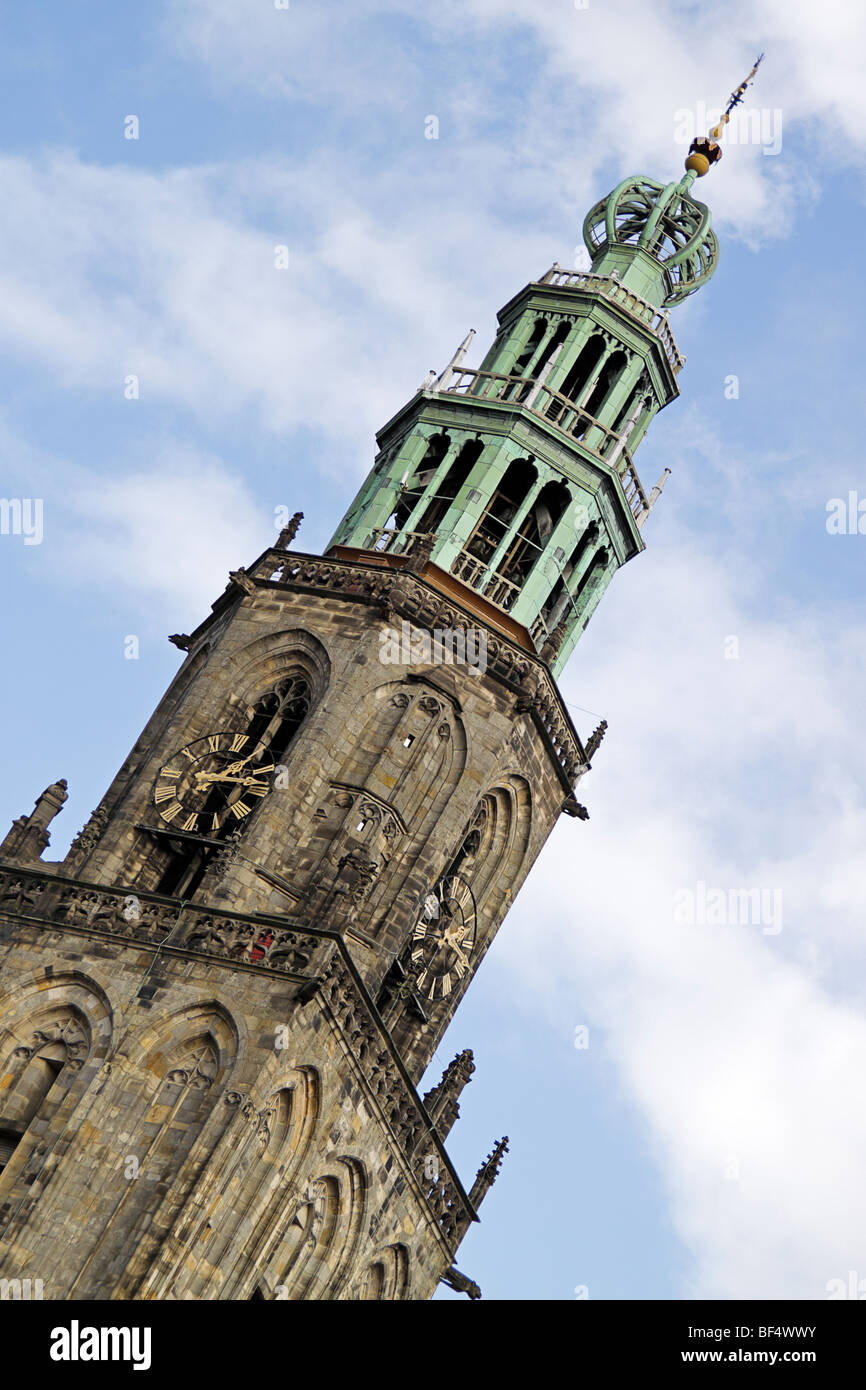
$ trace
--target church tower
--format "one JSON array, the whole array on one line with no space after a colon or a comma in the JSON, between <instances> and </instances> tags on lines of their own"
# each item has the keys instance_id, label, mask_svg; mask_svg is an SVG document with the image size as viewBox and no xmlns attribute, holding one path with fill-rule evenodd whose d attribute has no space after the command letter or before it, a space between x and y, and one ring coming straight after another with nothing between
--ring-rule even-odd
<instances>
[{"instance_id":1,"label":"church tower","mask_svg":"<svg viewBox=\"0 0 866 1390\"><path fill-rule=\"evenodd\" d=\"M654 414L677 396L682 365L667 312L712 275L718 255L708 209L691 191L718 146L697 140L679 183L628 178L590 212L583 228L592 271L547 270L499 312L499 331L476 371L463 365L470 341L379 431L376 463L321 557L297 548L298 515L252 565L234 572L197 631L170 639L186 654L180 670L63 862L43 862L51 821L67 797L63 781L48 789L0 845L0 1276L42 1280L47 1299L430 1299L440 1280L477 1298L480 1290L458 1267L458 1249L501 1165L508 1141L495 1141L469 1181L457 1174L444 1147L475 1065L464 1051L423 1097L416 1087L559 814L587 818L575 792L605 733L603 724L584 742L573 726L555 681L617 569L644 549L643 529L662 484L643 486L635 456Z\"/></svg>"}]
</instances>

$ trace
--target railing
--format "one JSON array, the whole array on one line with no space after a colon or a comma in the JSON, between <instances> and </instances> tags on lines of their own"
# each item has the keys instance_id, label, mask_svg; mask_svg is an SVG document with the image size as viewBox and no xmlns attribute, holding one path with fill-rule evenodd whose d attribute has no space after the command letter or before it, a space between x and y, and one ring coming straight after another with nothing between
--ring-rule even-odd
<instances>
[{"instance_id":1,"label":"railing","mask_svg":"<svg viewBox=\"0 0 866 1390\"><path fill-rule=\"evenodd\" d=\"M616 434L567 397L531 378L469 370L455 369L453 378L442 394L454 394L490 400L509 401L520 406L580 443L587 452L615 469L619 476L632 513L636 518L647 508L647 499L623 437ZM597 448L593 442L595 431L602 437Z\"/></svg>"},{"instance_id":2,"label":"railing","mask_svg":"<svg viewBox=\"0 0 866 1390\"><path fill-rule=\"evenodd\" d=\"M542 278L538 283L586 290L591 293L599 294L617 304L653 331L659 339L674 374L678 375L687 360L678 351L669 323L667 314L612 277L596 275L591 272L571 271L554 266Z\"/></svg>"},{"instance_id":3,"label":"railing","mask_svg":"<svg viewBox=\"0 0 866 1390\"><path fill-rule=\"evenodd\" d=\"M538 650L541 650L547 638L550 634L550 630L543 616L540 613L533 623L530 630L533 642Z\"/></svg>"},{"instance_id":4,"label":"railing","mask_svg":"<svg viewBox=\"0 0 866 1390\"><path fill-rule=\"evenodd\" d=\"M369 534L362 548L381 553L406 554L411 553L415 541L429 533L409 532L395 528L381 528Z\"/></svg>"},{"instance_id":5,"label":"railing","mask_svg":"<svg viewBox=\"0 0 866 1390\"><path fill-rule=\"evenodd\" d=\"M461 550L452 562L451 573L505 611L509 611L521 593L520 587L496 572L488 573L488 564L465 550Z\"/></svg>"}]
</instances>

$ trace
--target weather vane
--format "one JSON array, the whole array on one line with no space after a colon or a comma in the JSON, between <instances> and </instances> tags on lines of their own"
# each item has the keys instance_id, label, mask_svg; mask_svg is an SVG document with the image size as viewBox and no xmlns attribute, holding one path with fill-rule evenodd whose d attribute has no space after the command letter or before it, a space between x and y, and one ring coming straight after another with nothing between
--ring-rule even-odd
<instances>
[{"instance_id":1,"label":"weather vane","mask_svg":"<svg viewBox=\"0 0 866 1390\"><path fill-rule=\"evenodd\" d=\"M734 109L743 101L745 92L751 84L764 57L763 52L757 59L752 69L746 78L733 92L725 109L717 124L710 130L708 136L700 136L692 141L685 167L700 177L706 174L711 166L721 158L722 150L717 142L722 136Z\"/></svg>"}]
</instances>

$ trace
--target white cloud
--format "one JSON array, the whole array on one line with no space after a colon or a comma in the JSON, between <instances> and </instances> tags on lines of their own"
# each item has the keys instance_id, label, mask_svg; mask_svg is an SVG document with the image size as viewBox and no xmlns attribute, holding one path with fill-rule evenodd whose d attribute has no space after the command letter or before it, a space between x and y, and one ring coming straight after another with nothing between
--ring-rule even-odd
<instances>
[{"instance_id":1,"label":"white cloud","mask_svg":"<svg viewBox=\"0 0 866 1390\"><path fill-rule=\"evenodd\" d=\"M732 149L699 189L728 231L756 243L784 234L800 203L812 204L817 190L811 169L784 156L786 133L818 132L827 165L862 162L866 137L866 97L861 79L860 56L866 47L866 13L841 0L817 8L808 0L730 0L722 19L710 6L681 5L674 0L613 0L580 8L561 2L526 6L522 0L448 0L422 12L405 0L380 0L360 16L326 5L275 15L266 6L251 15L232 4L188 0L172 9L168 33L183 56L204 63L216 81L241 83L289 98L301 96L358 120L396 106L395 148L420 90L434 111L446 112L461 147L491 140L487 153L498 173L504 147L511 154L511 169L489 190L503 202L561 196L564 207L608 166L666 177L681 169L686 150L675 139L681 109L719 109L762 49L768 55L748 98L749 108L766 111L762 143L777 144L773 112L782 112L782 157L764 157L755 143ZM406 39L410 23L429 41L420 85L415 48ZM436 65L439 44L448 45L448 65Z\"/></svg>"},{"instance_id":2,"label":"white cloud","mask_svg":"<svg viewBox=\"0 0 866 1390\"><path fill-rule=\"evenodd\" d=\"M693 1261L685 1296L822 1298L828 1281L862 1265L866 1221L861 1196L866 1147L860 1091L866 1060L862 856L866 825L866 751L859 736L860 692L866 679L866 630L848 631L843 648L834 637L833 613L821 612L782 626L754 616L755 570L741 577L676 532L640 560L642 579L627 570L605 600L605 622L589 633L564 682L569 700L597 706L603 691L611 729L580 792L592 811L587 825L561 825L531 884L533 920L503 934L497 949L523 978L531 957L539 997L562 996L563 970L580 1009L618 1065L625 1089L643 1116L677 1231ZM756 924L676 925L673 894L702 881L709 887L782 889L782 931L775 936ZM735 632L741 640L738 660L725 660L722 639Z\"/></svg>"},{"instance_id":3,"label":"white cloud","mask_svg":"<svg viewBox=\"0 0 866 1390\"><path fill-rule=\"evenodd\" d=\"M113 477L78 476L50 558L70 578L147 598L156 608L157 621L170 612L174 620L185 613L193 624L202 621L228 582L228 571L249 562L268 545L274 534L273 520L255 506L244 483L219 460L174 447L160 450L146 469L122 469Z\"/></svg>"},{"instance_id":4,"label":"white cloud","mask_svg":"<svg viewBox=\"0 0 866 1390\"><path fill-rule=\"evenodd\" d=\"M372 433L414 390L430 365L445 365L473 305L490 318L498 267L533 245L508 227L442 207L434 218L419 200L397 198L393 217L385 224L322 169L250 164L160 174L85 165L72 155L55 154L33 161L0 159L0 171L9 199L0 248L0 348L52 371L65 389L94 391L121 401L126 376L137 375L141 400L177 401L208 425L252 409L265 429L282 432L311 426L364 449L355 469L361 475L369 466ZM238 202L268 192L270 231L253 227L236 206ZM468 284L450 274L457 253L472 259L472 235L486 249ZM275 269L275 248L289 245L289 270ZM538 238L538 274L553 258ZM301 207L305 230L292 235Z\"/></svg>"},{"instance_id":5,"label":"white cloud","mask_svg":"<svg viewBox=\"0 0 866 1390\"><path fill-rule=\"evenodd\" d=\"M7 477L27 478L28 490L44 500L44 536L38 552L38 574L50 587L59 583L121 598L142 620L161 630L166 622L197 625L208 615L211 605L227 585L229 571L250 563L275 538L275 517L256 503L245 481L224 460L189 446L143 439L113 460L103 473L66 457L56 457L31 446L0 420L0 453L6 461Z\"/></svg>"}]
</instances>

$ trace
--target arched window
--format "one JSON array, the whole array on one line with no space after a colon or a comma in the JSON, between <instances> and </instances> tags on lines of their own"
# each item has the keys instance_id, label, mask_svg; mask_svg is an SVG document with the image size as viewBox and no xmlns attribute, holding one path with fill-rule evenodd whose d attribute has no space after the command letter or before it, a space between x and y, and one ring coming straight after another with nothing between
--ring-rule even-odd
<instances>
[{"instance_id":1,"label":"arched window","mask_svg":"<svg viewBox=\"0 0 866 1390\"><path fill-rule=\"evenodd\" d=\"M53 1088L64 1068L71 1064L74 1071L79 1068L88 1049L87 1037L82 1026L71 1013L47 1019L31 1035L30 1044L16 1047L10 1057L0 1092L0 1173L6 1167L23 1137L35 1119L46 1120L60 1096Z\"/></svg>"},{"instance_id":2,"label":"arched window","mask_svg":"<svg viewBox=\"0 0 866 1390\"><path fill-rule=\"evenodd\" d=\"M601 335L595 333L584 345L559 388L559 393L576 402L593 373L604 351L605 343Z\"/></svg>"},{"instance_id":3,"label":"arched window","mask_svg":"<svg viewBox=\"0 0 866 1390\"><path fill-rule=\"evenodd\" d=\"M612 427L614 434L621 434L630 421L636 421L640 414L647 404L645 382L639 382L637 386L630 394L618 413Z\"/></svg>"},{"instance_id":4,"label":"arched window","mask_svg":"<svg viewBox=\"0 0 866 1390\"><path fill-rule=\"evenodd\" d=\"M532 374L535 379L539 378L554 356L563 347L569 336L573 325L567 320L561 320L541 351L537 360L534 365Z\"/></svg>"},{"instance_id":5,"label":"arched window","mask_svg":"<svg viewBox=\"0 0 866 1390\"><path fill-rule=\"evenodd\" d=\"M250 741L267 746L274 764L279 765L311 707L312 695L310 684L305 675L297 672L280 679L272 689L260 697L249 710L244 732ZM191 897L198 887L215 852L213 846L201 842L201 838L191 836L185 839L170 840L171 856L156 887L157 892ZM224 839L231 833L234 840L245 832L252 816L240 820L226 815L221 825L208 836L208 840ZM224 806L224 793L215 784L212 802L206 801L199 812L202 825Z\"/></svg>"},{"instance_id":6,"label":"arched window","mask_svg":"<svg viewBox=\"0 0 866 1390\"><path fill-rule=\"evenodd\" d=\"M525 375L548 329L548 322L546 318L541 317L536 319L531 335L525 347L516 360L512 369L512 375L521 376Z\"/></svg>"},{"instance_id":7,"label":"arched window","mask_svg":"<svg viewBox=\"0 0 866 1390\"><path fill-rule=\"evenodd\" d=\"M608 563L609 557L608 551L602 546L594 556L592 562L581 579L574 594L575 602L578 606L583 595L589 591Z\"/></svg>"},{"instance_id":8,"label":"arched window","mask_svg":"<svg viewBox=\"0 0 866 1390\"><path fill-rule=\"evenodd\" d=\"M506 552L497 566L497 572L513 584L520 585L525 581L572 498L570 492L562 482L549 481L542 489L511 541Z\"/></svg>"},{"instance_id":9,"label":"arched window","mask_svg":"<svg viewBox=\"0 0 866 1390\"><path fill-rule=\"evenodd\" d=\"M469 475L483 449L483 440L473 439L465 442L438 488L436 495L432 497L413 529L422 534L434 532L451 507Z\"/></svg>"},{"instance_id":10,"label":"arched window","mask_svg":"<svg viewBox=\"0 0 866 1390\"><path fill-rule=\"evenodd\" d=\"M627 365L627 358L624 351L618 350L611 354L605 363L593 388L582 408L590 415L598 419L609 394L616 382L619 375Z\"/></svg>"},{"instance_id":11,"label":"arched window","mask_svg":"<svg viewBox=\"0 0 866 1390\"><path fill-rule=\"evenodd\" d=\"M467 552L485 563L489 562L521 507L537 477L537 471L527 458L512 461L488 502L466 546Z\"/></svg>"},{"instance_id":12,"label":"arched window","mask_svg":"<svg viewBox=\"0 0 866 1390\"><path fill-rule=\"evenodd\" d=\"M405 526L408 519L446 455L451 443L449 435L443 431L432 435L429 439L425 453L408 482L407 486L401 493L396 505L392 520L394 529L400 530ZM391 529L392 522L388 521L388 529Z\"/></svg>"},{"instance_id":13,"label":"arched window","mask_svg":"<svg viewBox=\"0 0 866 1390\"><path fill-rule=\"evenodd\" d=\"M248 738L265 744L277 762L284 755L310 709L312 701L312 692L307 678L299 673L282 679L254 704L246 732Z\"/></svg>"}]
</instances>

